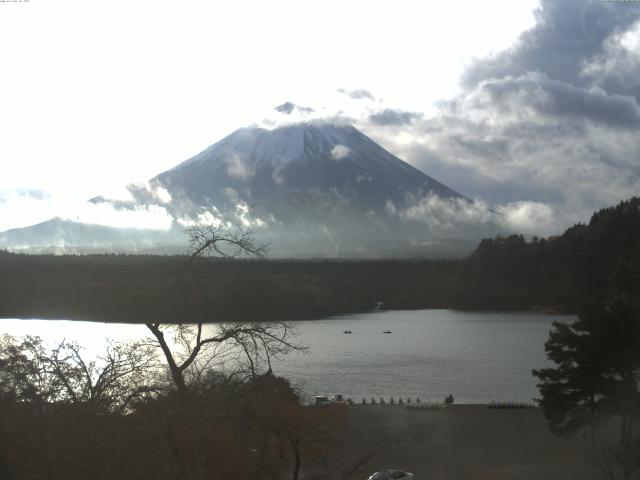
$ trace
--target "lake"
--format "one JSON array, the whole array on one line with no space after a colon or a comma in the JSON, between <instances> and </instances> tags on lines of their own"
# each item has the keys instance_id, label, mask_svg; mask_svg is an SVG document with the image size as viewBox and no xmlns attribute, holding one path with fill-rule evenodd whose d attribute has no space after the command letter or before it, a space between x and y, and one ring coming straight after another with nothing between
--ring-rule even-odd
<instances>
[{"instance_id":1,"label":"lake","mask_svg":"<svg viewBox=\"0 0 640 480\"><path fill-rule=\"evenodd\" d=\"M388 311L336 316L320 320L297 322L300 343L310 347L307 353L293 353L273 363L275 373L289 378L308 395L340 393L359 402L363 398L418 397L423 401L440 401L451 392L458 403L487 403L493 401L531 402L538 395L531 369L550 365L543 350L552 321L574 321L574 316L546 315L528 312L468 312L449 310L416 310L412 311ZM85 347L88 353L101 350L106 338L122 341L138 339L147 335L143 325L111 324L57 320L26 320L0 319L0 332L16 336L28 334L40 336L49 342L76 341ZM351 330L353 334L343 334L343 330ZM382 334L386 330L392 330L392 334Z\"/></svg>"}]
</instances>

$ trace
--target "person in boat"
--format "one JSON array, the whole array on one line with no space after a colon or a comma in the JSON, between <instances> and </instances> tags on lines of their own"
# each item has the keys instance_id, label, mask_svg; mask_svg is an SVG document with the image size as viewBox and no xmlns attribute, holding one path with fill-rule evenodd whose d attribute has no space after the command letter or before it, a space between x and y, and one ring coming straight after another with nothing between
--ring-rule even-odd
<instances>
[{"instance_id":1,"label":"person in boat","mask_svg":"<svg viewBox=\"0 0 640 480\"><path fill-rule=\"evenodd\" d=\"M445 399L445 404L450 405L452 405L454 402L454 398L452 394L449 394Z\"/></svg>"}]
</instances>

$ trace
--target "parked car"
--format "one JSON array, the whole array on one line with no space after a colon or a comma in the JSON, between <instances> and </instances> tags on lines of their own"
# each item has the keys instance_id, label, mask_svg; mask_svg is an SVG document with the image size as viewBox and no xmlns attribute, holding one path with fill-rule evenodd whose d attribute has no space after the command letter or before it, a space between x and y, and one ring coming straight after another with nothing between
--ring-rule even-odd
<instances>
[{"instance_id":1,"label":"parked car","mask_svg":"<svg viewBox=\"0 0 640 480\"><path fill-rule=\"evenodd\" d=\"M328 396L315 396L315 401L314 403L316 406L329 405L332 403Z\"/></svg>"},{"instance_id":2,"label":"parked car","mask_svg":"<svg viewBox=\"0 0 640 480\"><path fill-rule=\"evenodd\" d=\"M376 472L369 477L368 480L415 480L413 474L411 473L399 470L383 470Z\"/></svg>"},{"instance_id":3,"label":"parked car","mask_svg":"<svg viewBox=\"0 0 640 480\"><path fill-rule=\"evenodd\" d=\"M342 394L336 394L331 397L325 395L315 396L314 405L318 406L329 405L346 405L347 403Z\"/></svg>"},{"instance_id":4,"label":"parked car","mask_svg":"<svg viewBox=\"0 0 640 480\"><path fill-rule=\"evenodd\" d=\"M347 403L342 394L335 394L331 399L333 403L341 404L345 404Z\"/></svg>"}]
</instances>

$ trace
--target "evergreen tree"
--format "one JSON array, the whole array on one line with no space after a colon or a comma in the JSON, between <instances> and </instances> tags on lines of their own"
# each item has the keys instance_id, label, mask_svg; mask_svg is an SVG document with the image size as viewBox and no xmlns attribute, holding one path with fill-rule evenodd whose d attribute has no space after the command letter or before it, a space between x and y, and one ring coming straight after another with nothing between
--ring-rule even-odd
<instances>
[{"instance_id":1,"label":"evergreen tree","mask_svg":"<svg viewBox=\"0 0 640 480\"><path fill-rule=\"evenodd\" d=\"M589 307L580 314L578 320L571 324L555 322L545 346L548 357L557 366L533 371L540 381L538 386L542 397L538 402L547 418L551 431L561 435L569 435L589 425L594 439L596 422L601 418L616 416L620 419L620 444L625 445L631 441L634 427L640 418L640 242L631 252L620 259L610 279L604 304Z\"/></svg>"},{"instance_id":2,"label":"evergreen tree","mask_svg":"<svg viewBox=\"0 0 640 480\"><path fill-rule=\"evenodd\" d=\"M585 312L575 323L569 324L554 322L549 338L545 345L548 358L555 363L557 367L534 370L533 374L540 379L539 389L542 397L538 402L548 420L550 429L558 435L571 435L586 426L590 427L593 440L595 432L595 425L602 412L605 401L606 381L604 377L605 367L600 361L599 351L601 347L595 336L590 333L594 330L593 314Z\"/></svg>"}]
</instances>

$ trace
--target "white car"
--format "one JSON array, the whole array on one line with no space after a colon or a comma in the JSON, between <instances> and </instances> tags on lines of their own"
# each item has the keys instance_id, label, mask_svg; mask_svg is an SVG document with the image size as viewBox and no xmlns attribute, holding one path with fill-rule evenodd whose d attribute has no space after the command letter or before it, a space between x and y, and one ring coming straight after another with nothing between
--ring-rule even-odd
<instances>
[{"instance_id":1,"label":"white car","mask_svg":"<svg viewBox=\"0 0 640 480\"><path fill-rule=\"evenodd\" d=\"M327 395L315 396L314 405L318 406L331 405L342 405L347 403L344 398L343 394L335 394L330 399Z\"/></svg>"},{"instance_id":2,"label":"white car","mask_svg":"<svg viewBox=\"0 0 640 480\"><path fill-rule=\"evenodd\" d=\"M383 470L376 472L369 477L368 480L414 480L414 475L411 473L399 470Z\"/></svg>"}]
</instances>

